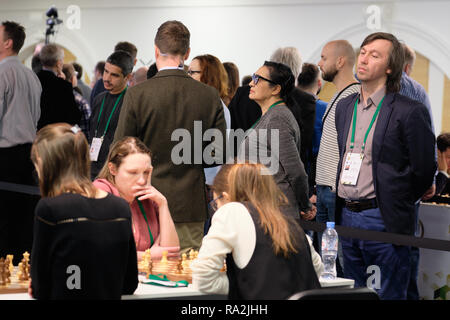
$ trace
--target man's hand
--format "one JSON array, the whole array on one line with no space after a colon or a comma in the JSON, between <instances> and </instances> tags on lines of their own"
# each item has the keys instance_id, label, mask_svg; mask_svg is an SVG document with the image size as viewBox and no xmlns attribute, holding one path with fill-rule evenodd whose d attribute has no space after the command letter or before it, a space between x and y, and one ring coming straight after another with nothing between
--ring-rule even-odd
<instances>
[{"instance_id":1,"label":"man's hand","mask_svg":"<svg viewBox=\"0 0 450 320\"><path fill-rule=\"evenodd\" d=\"M307 220L311 220L315 218L317 211L317 209L315 205L312 205L312 208L306 212L303 212L302 210L301 215L302 219Z\"/></svg>"}]
</instances>

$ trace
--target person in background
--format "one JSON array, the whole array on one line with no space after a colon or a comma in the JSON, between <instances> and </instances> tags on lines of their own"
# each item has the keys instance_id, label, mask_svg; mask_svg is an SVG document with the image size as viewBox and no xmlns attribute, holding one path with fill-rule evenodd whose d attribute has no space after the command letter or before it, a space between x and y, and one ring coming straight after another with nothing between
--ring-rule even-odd
<instances>
[{"instance_id":1,"label":"person in background","mask_svg":"<svg viewBox=\"0 0 450 320\"><path fill-rule=\"evenodd\" d=\"M92 90L87 84L85 84L82 78L83 74L83 68L79 63L75 62L71 63L75 69L76 73L77 81L77 87L79 88L84 99L88 102L90 101L90 97Z\"/></svg>"},{"instance_id":2,"label":"person in background","mask_svg":"<svg viewBox=\"0 0 450 320\"><path fill-rule=\"evenodd\" d=\"M157 74L158 70L156 65L156 61L155 63L151 64L149 68L148 67L147 75L147 79L149 79L153 77Z\"/></svg>"},{"instance_id":3,"label":"person in background","mask_svg":"<svg viewBox=\"0 0 450 320\"><path fill-rule=\"evenodd\" d=\"M133 61L131 56L125 51L114 51L108 58L106 62L103 77L104 87L108 90L101 93L94 99L94 103L91 107L92 112L90 122L89 142L91 146L91 173L93 181L101 170L107 158L110 146L112 144L119 117L121 112L125 94L127 90L127 84L131 77L131 73L133 68Z\"/></svg>"},{"instance_id":4,"label":"person in background","mask_svg":"<svg viewBox=\"0 0 450 320\"><path fill-rule=\"evenodd\" d=\"M446 132L441 134L437 138L438 160L438 169L439 171L436 177L436 195L446 194L450 194L450 184L448 183L449 179L450 169L450 132Z\"/></svg>"},{"instance_id":5,"label":"person in background","mask_svg":"<svg viewBox=\"0 0 450 320\"><path fill-rule=\"evenodd\" d=\"M322 86L322 82L319 69L316 65L309 63L304 63L301 72L297 78L297 87L301 90L313 96L316 101L315 117L313 139L311 149L306 152L312 156L308 157L309 162L305 164L306 169L308 176L310 192L310 196L315 195L315 187L316 167L317 157L319 150L320 141L322 133L322 118L325 112L327 105L327 103L321 100L317 96Z\"/></svg>"},{"instance_id":6,"label":"person in background","mask_svg":"<svg viewBox=\"0 0 450 320\"><path fill-rule=\"evenodd\" d=\"M215 88L219 92L224 112L227 129L227 132L230 128L231 122L230 113L224 101L229 97L228 92L228 76L226 70L223 65L217 57L208 54L195 57L189 66L188 73L192 78ZM208 204L213 199L211 187L215 176L220 169L220 165L215 167L208 168L204 168L207 199ZM210 222L210 218L208 218L205 224L205 234ZM213 214L212 213L209 207L209 215Z\"/></svg>"},{"instance_id":7,"label":"person in background","mask_svg":"<svg viewBox=\"0 0 450 320\"><path fill-rule=\"evenodd\" d=\"M66 81L72 84L74 97L78 107L82 114L81 119L79 125L86 137L89 142L89 134L90 128L89 130L91 111L88 101L82 96L81 91L78 86L77 74L73 65L71 64L64 64L62 71L64 73Z\"/></svg>"},{"instance_id":8,"label":"person in background","mask_svg":"<svg viewBox=\"0 0 450 320\"><path fill-rule=\"evenodd\" d=\"M0 26L0 182L6 182L27 185L35 185L33 174L33 165L30 159L30 150L36 134L37 124L40 117L40 99L42 90L41 83L34 72L22 64L18 56L26 37L25 28L16 22L10 21L3 21ZM33 224L33 208L37 200L31 195L4 190L0 190L0 202L1 206L0 223L0 258L12 253L15 258L14 264L18 264L18 258L22 253L31 249Z\"/></svg>"},{"instance_id":9,"label":"person in background","mask_svg":"<svg viewBox=\"0 0 450 320\"><path fill-rule=\"evenodd\" d=\"M432 185L436 170L435 151L435 138L431 125L431 119L426 107L421 103L399 94L404 58L403 50L400 43L393 34L381 32L376 32L367 36L361 44L356 70L358 78L361 82L361 92L348 96L339 102L336 111L336 128L338 136L339 156L338 172L336 178L338 200L336 214L336 222L346 227L410 235L414 234L416 225L415 204ZM344 277L355 280L355 287L367 286L367 267L377 265L380 271L380 286L376 290L382 300L406 300L411 271L411 247L386 243L341 237L344 260Z\"/></svg>"},{"instance_id":10,"label":"person in background","mask_svg":"<svg viewBox=\"0 0 450 320\"><path fill-rule=\"evenodd\" d=\"M138 276L136 249L131 226L131 216L129 207L124 200L95 187L90 180L89 146L84 135L78 127L67 124L56 123L46 126L39 131L32 147L31 157L39 177L39 184L42 197L35 210L35 218L33 247L31 251L31 277L30 294L37 299L120 299L122 294L133 294L138 284ZM72 282L67 279L71 275L78 275L78 281L76 276Z\"/></svg>"},{"instance_id":11,"label":"person in background","mask_svg":"<svg viewBox=\"0 0 450 320\"><path fill-rule=\"evenodd\" d=\"M242 78L241 86L248 86L252 79L251 75L247 75Z\"/></svg>"},{"instance_id":12,"label":"person in background","mask_svg":"<svg viewBox=\"0 0 450 320\"><path fill-rule=\"evenodd\" d=\"M125 137L112 145L105 164L94 183L96 187L125 199L130 206L132 217L132 228L138 254L140 260L145 250L150 249L152 258L161 258L163 251L168 251L168 256L179 256L179 239L168 206L167 200L156 188L151 185L151 178L152 170L150 150L138 139L134 137Z\"/></svg>"},{"instance_id":13,"label":"person in background","mask_svg":"<svg viewBox=\"0 0 450 320\"><path fill-rule=\"evenodd\" d=\"M265 167L261 164L242 163L244 164L224 165L214 180L214 206L217 210L214 215L211 227L204 239L197 258L191 263L193 286L204 293L228 294L228 298L235 300L272 299L285 299L299 291L320 288L319 277L323 269L321 258L315 251L302 229L294 219L283 214L279 209L287 200ZM220 271L226 259L226 273Z\"/></svg>"},{"instance_id":14,"label":"person in background","mask_svg":"<svg viewBox=\"0 0 450 320\"><path fill-rule=\"evenodd\" d=\"M229 90L228 96L224 99L224 103L228 106L231 100L235 94L237 89L239 86L239 71L236 65L232 62L224 62L223 65L227 73L228 77L228 92Z\"/></svg>"},{"instance_id":15,"label":"person in background","mask_svg":"<svg viewBox=\"0 0 450 320\"><path fill-rule=\"evenodd\" d=\"M268 155L270 163L262 163L270 168L274 168L272 173L277 184L289 201L289 205L284 208L285 213L298 220L302 217L303 219L310 220L315 217L315 207L309 202L308 183L308 178L302 161L300 157L300 130L297 122L288 106L294 104L292 97L295 80L290 68L284 64L266 61L256 72L250 85L250 99L255 101L260 107L262 116L247 133L239 148L238 160L250 160L256 155ZM259 157L256 161L265 161ZM275 134L279 135L274 139Z\"/></svg>"},{"instance_id":16,"label":"person in background","mask_svg":"<svg viewBox=\"0 0 450 320\"><path fill-rule=\"evenodd\" d=\"M139 68L134 72L133 71L133 75L129 83L129 86L133 86L141 83L147 80L148 67L144 66Z\"/></svg>"},{"instance_id":17,"label":"person in background","mask_svg":"<svg viewBox=\"0 0 450 320\"><path fill-rule=\"evenodd\" d=\"M104 71L105 61L99 61L96 65L94 71L94 75L93 79L90 84L91 88L93 88L95 84L96 84L98 80L102 79L103 73ZM92 93L92 90L91 91ZM91 97L92 99L92 96Z\"/></svg>"},{"instance_id":18,"label":"person in background","mask_svg":"<svg viewBox=\"0 0 450 320\"><path fill-rule=\"evenodd\" d=\"M64 53L62 48L54 44L48 44L43 47L40 52L40 59L42 63L42 69L37 74L42 86L42 90L40 102L41 108L41 115L37 127L38 130L48 124L61 122L65 122L74 125L80 123L81 113L75 101L72 85L61 78L63 65Z\"/></svg>"}]
</instances>

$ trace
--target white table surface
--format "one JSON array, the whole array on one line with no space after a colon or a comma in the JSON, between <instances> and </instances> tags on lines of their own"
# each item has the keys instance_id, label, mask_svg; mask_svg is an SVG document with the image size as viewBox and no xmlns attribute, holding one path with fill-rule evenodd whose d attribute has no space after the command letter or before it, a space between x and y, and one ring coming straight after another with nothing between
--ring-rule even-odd
<instances>
[{"instance_id":1,"label":"white table surface","mask_svg":"<svg viewBox=\"0 0 450 320\"><path fill-rule=\"evenodd\" d=\"M139 283L134 295L127 295L121 296L123 300L153 299L161 298L174 299L182 297L192 297L205 295L205 294L195 289L190 285L187 287L180 287L176 288L172 287L164 287ZM321 287L354 287L354 280L341 278L337 278L334 280L326 280L320 279ZM0 294L0 300L34 300L26 293L17 293L13 294Z\"/></svg>"}]
</instances>

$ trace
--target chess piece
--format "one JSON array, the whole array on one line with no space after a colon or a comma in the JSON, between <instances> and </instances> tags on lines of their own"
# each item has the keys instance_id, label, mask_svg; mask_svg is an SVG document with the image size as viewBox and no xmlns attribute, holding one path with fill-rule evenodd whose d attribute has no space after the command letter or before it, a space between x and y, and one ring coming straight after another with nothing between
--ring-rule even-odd
<instances>
[{"instance_id":1,"label":"chess piece","mask_svg":"<svg viewBox=\"0 0 450 320\"><path fill-rule=\"evenodd\" d=\"M151 259L148 261L145 271L146 269L146 277L149 278L149 277L152 273L152 271L153 263Z\"/></svg>"},{"instance_id":2,"label":"chess piece","mask_svg":"<svg viewBox=\"0 0 450 320\"><path fill-rule=\"evenodd\" d=\"M6 280L5 263L4 258L0 258L0 285L6 285Z\"/></svg>"},{"instance_id":3,"label":"chess piece","mask_svg":"<svg viewBox=\"0 0 450 320\"><path fill-rule=\"evenodd\" d=\"M24 254L23 252L23 256L27 263L29 262L29 258L30 254L26 251Z\"/></svg>"},{"instance_id":4,"label":"chess piece","mask_svg":"<svg viewBox=\"0 0 450 320\"><path fill-rule=\"evenodd\" d=\"M23 279L24 281L23 276L23 270L22 263L21 261L18 265L18 269L17 274L18 280L22 281Z\"/></svg>"},{"instance_id":5,"label":"chess piece","mask_svg":"<svg viewBox=\"0 0 450 320\"><path fill-rule=\"evenodd\" d=\"M194 256L195 254L193 249L192 248L189 252L189 260L193 260L194 258Z\"/></svg>"},{"instance_id":6,"label":"chess piece","mask_svg":"<svg viewBox=\"0 0 450 320\"><path fill-rule=\"evenodd\" d=\"M9 266L9 270L11 274L12 273L14 269L13 260L14 255L7 255L7 260L8 258L10 262Z\"/></svg>"},{"instance_id":7,"label":"chess piece","mask_svg":"<svg viewBox=\"0 0 450 320\"><path fill-rule=\"evenodd\" d=\"M182 265L183 267L187 267L187 257L186 253L183 253L182 256Z\"/></svg>"},{"instance_id":8,"label":"chess piece","mask_svg":"<svg viewBox=\"0 0 450 320\"><path fill-rule=\"evenodd\" d=\"M178 262L177 267L177 271L175 271L179 274L181 274L183 271L183 263L182 259L179 259Z\"/></svg>"},{"instance_id":9,"label":"chess piece","mask_svg":"<svg viewBox=\"0 0 450 320\"><path fill-rule=\"evenodd\" d=\"M169 251L163 251L162 254L161 263L163 264L167 264L168 262L167 258L168 252Z\"/></svg>"}]
</instances>

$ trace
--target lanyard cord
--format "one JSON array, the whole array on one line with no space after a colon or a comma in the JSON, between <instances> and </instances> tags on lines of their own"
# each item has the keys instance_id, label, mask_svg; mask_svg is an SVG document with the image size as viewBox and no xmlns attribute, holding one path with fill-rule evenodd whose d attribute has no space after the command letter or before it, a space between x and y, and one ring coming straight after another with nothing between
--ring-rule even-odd
<instances>
[{"instance_id":1,"label":"lanyard cord","mask_svg":"<svg viewBox=\"0 0 450 320\"><path fill-rule=\"evenodd\" d=\"M268 108L267 112L273 107L284 102L283 100L280 100L278 101L273 104ZM260 116L253 125L252 125L250 129L253 129L260 120L261 118Z\"/></svg>"},{"instance_id":2,"label":"lanyard cord","mask_svg":"<svg viewBox=\"0 0 450 320\"><path fill-rule=\"evenodd\" d=\"M373 116L365 135L362 147L361 148L361 153L363 153L365 148L366 141L369 133L374 123L381 108L382 103L384 99L384 97L383 97L378 105L376 110ZM359 101L358 97L355 102L354 109L353 119L352 128L352 133L350 147L351 151L352 151L354 147L355 135L356 126L357 112L357 106Z\"/></svg>"},{"instance_id":3,"label":"lanyard cord","mask_svg":"<svg viewBox=\"0 0 450 320\"><path fill-rule=\"evenodd\" d=\"M141 212L146 222L146 223L150 237L150 248L153 245L154 241L149 225L149 223L146 214L145 210L141 201L136 198L138 204Z\"/></svg>"},{"instance_id":4,"label":"lanyard cord","mask_svg":"<svg viewBox=\"0 0 450 320\"><path fill-rule=\"evenodd\" d=\"M116 100L116 101L108 119L104 132L102 136L103 137L106 135L112 116L114 113L119 101L124 94L127 89L127 86L120 94ZM102 101L101 107L98 118L97 122L96 131L95 129L94 137L97 137L97 133L100 121L101 116L103 111L104 104L106 96L107 95L105 95Z\"/></svg>"}]
</instances>

